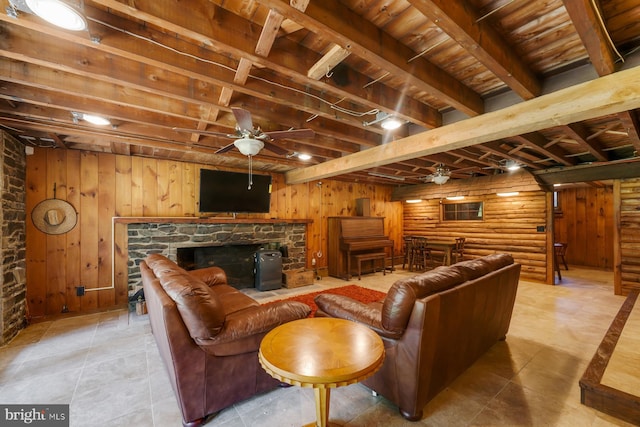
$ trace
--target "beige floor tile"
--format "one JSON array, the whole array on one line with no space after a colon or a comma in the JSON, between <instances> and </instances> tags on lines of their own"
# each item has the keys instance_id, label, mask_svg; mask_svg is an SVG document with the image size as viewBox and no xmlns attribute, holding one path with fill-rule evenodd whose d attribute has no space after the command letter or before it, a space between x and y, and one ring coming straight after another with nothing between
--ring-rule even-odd
<instances>
[{"instance_id":1,"label":"beige floor tile","mask_svg":"<svg viewBox=\"0 0 640 427\"><path fill-rule=\"evenodd\" d=\"M613 295L612 273L571 267L570 271L563 271L563 281L557 287L521 281L507 340L496 344L470 368L426 406L424 419L414 424L401 418L396 406L380 396L373 396L367 388L358 384L332 390L330 418L348 427L441 426L624 426L628 424L580 404L578 381L623 301L624 297ZM176 427L181 425L181 418L169 379L150 330L148 317L119 310L83 316L78 316L31 325L0 351L0 403L71 403L71 426L109 426ZM313 390L289 387L256 396L224 410L206 425L213 427L267 427L298 426L315 420ZM396 280L415 274L398 269L392 274L369 274L350 282L328 277L305 287L262 292L250 288L244 291L261 303L353 283L385 292Z\"/></svg>"}]
</instances>

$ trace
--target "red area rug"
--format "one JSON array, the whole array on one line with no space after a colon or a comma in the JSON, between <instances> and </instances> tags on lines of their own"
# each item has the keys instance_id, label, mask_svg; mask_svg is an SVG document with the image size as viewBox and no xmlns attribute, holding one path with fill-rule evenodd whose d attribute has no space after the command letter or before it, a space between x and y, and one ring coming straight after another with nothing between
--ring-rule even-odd
<instances>
[{"instance_id":1,"label":"red area rug","mask_svg":"<svg viewBox=\"0 0 640 427\"><path fill-rule=\"evenodd\" d=\"M304 303L311 307L311 312L309 317L313 317L318 308L314 301L314 299L317 295L325 293L347 296L361 302L368 303L381 300L387 295L384 293L379 291L373 290L355 285L348 285L346 286L300 295L278 300L279 301L296 301Z\"/></svg>"}]
</instances>

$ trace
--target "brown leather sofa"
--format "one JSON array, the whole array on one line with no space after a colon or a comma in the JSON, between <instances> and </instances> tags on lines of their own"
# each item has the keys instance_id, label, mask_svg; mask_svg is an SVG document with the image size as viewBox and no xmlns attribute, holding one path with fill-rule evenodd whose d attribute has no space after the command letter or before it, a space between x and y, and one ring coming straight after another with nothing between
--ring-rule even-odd
<instances>
[{"instance_id":1,"label":"brown leather sofa","mask_svg":"<svg viewBox=\"0 0 640 427\"><path fill-rule=\"evenodd\" d=\"M322 294L314 298L319 309L315 316L328 316L348 319L368 325L382 337L386 352L384 364L378 372L363 382L366 386L395 403L404 417L412 422L422 419L424 406L499 340L504 340L509 327L517 289L521 266L508 254L496 254L439 268L412 277L399 280L392 285L383 301L367 304L340 295Z\"/></svg>"},{"instance_id":2,"label":"brown leather sofa","mask_svg":"<svg viewBox=\"0 0 640 427\"><path fill-rule=\"evenodd\" d=\"M225 272L216 266L187 272L162 255L155 254L147 257L140 265L143 285L152 331L172 384L183 418L183 426L199 426L212 415L224 408L262 392L276 388L280 384L260 367L257 354L261 340L274 327L289 321L305 318L311 310L306 304L295 302L278 302L263 306L236 289L228 285Z\"/></svg>"}]
</instances>

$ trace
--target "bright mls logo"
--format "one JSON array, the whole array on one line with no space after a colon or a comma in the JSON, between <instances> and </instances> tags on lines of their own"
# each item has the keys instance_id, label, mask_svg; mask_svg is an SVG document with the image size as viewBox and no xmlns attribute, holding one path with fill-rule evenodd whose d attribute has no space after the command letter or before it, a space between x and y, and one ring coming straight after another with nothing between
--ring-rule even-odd
<instances>
[{"instance_id":1,"label":"bright mls logo","mask_svg":"<svg viewBox=\"0 0 640 427\"><path fill-rule=\"evenodd\" d=\"M0 427L21 426L52 427L69 427L69 405L57 404L59 405L0 405Z\"/></svg>"}]
</instances>

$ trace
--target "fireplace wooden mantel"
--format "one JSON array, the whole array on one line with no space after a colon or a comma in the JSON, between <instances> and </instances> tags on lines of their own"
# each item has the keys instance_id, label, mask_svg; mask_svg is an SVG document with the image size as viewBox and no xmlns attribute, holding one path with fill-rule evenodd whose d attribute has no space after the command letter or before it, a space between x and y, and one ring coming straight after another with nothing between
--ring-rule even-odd
<instances>
[{"instance_id":1,"label":"fireplace wooden mantel","mask_svg":"<svg viewBox=\"0 0 640 427\"><path fill-rule=\"evenodd\" d=\"M114 217L114 224L121 224L148 223L191 223L214 224L220 223L243 224L248 224L252 223L261 224L280 224L285 223L290 224L301 223L308 224L314 221L311 219L282 219L272 218L268 219L262 218L243 218L221 217Z\"/></svg>"}]
</instances>

